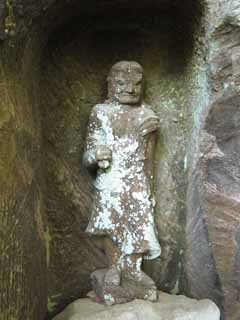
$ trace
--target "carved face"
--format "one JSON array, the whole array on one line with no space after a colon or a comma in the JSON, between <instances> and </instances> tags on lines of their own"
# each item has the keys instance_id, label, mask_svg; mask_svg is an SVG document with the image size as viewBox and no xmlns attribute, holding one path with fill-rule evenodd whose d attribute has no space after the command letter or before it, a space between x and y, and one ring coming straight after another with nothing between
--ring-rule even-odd
<instances>
[{"instance_id":1,"label":"carved face","mask_svg":"<svg viewBox=\"0 0 240 320\"><path fill-rule=\"evenodd\" d=\"M143 69L138 63L134 62L128 62L122 61L124 62L119 62L115 64L112 68L108 77L108 97L110 101L117 102L121 104L125 104L134 105L140 103L142 98L143 90Z\"/></svg>"}]
</instances>

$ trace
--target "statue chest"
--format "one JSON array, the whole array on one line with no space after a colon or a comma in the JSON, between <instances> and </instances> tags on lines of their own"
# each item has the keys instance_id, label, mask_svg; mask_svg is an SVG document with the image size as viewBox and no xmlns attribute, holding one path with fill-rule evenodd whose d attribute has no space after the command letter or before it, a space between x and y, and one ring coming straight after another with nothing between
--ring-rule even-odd
<instances>
[{"instance_id":1,"label":"statue chest","mask_svg":"<svg viewBox=\"0 0 240 320\"><path fill-rule=\"evenodd\" d=\"M116 110L112 110L106 114L108 120L107 123L106 133L111 135L112 140L127 139L127 138L132 141L138 141L141 137L141 126L145 118L147 113L145 109L141 107L135 108L134 107L128 108L123 106L123 107Z\"/></svg>"}]
</instances>

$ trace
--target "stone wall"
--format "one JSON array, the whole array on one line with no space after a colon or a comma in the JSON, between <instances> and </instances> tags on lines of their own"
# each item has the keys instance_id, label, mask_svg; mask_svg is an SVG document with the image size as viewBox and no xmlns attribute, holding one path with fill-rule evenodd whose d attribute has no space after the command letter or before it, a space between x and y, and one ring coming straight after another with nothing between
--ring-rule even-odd
<instances>
[{"instance_id":1,"label":"stone wall","mask_svg":"<svg viewBox=\"0 0 240 320\"><path fill-rule=\"evenodd\" d=\"M0 306L4 320L21 318L39 320L45 318L48 298L48 309L51 314L59 311L69 302L85 294L90 288L89 277L90 271L105 265L105 258L100 241L86 237L84 230L89 217L93 187L91 178L82 166L81 162L87 121L90 110L95 103L103 100L106 94L105 77L111 65L118 60L127 59L137 60L144 66L147 81L146 102L151 104L162 120L155 161L155 188L157 204L155 217L163 250L161 259L143 265L145 270L154 278L160 288L173 293L183 292L198 298L209 297L219 304L227 320L238 319L240 251L239 246L239 131L239 1L208 0L196 2L188 0L171 2L166 0L138 1L134 0L96 1L12 0L0 3L0 18L1 57L0 162L1 257L0 262L1 277Z\"/></svg>"},{"instance_id":2,"label":"stone wall","mask_svg":"<svg viewBox=\"0 0 240 320\"><path fill-rule=\"evenodd\" d=\"M239 61L239 48L240 43L239 14L240 7L238 1L213 1L209 3L208 20L208 26L206 37L208 44L208 74L209 100L201 112L201 125L197 139L198 151L196 155L196 162L192 164L188 196L187 237L186 262L186 269L189 292L196 297L209 297L215 300L223 308L222 318L229 319L239 319L239 313L239 221L239 149L239 72L240 68Z\"/></svg>"},{"instance_id":3,"label":"stone wall","mask_svg":"<svg viewBox=\"0 0 240 320\"><path fill-rule=\"evenodd\" d=\"M196 7L196 13L191 9L197 22L184 22L185 16L181 8L156 8L157 14L150 10L148 16L141 15L142 11L137 7L139 14L129 13L131 5L127 14L120 15L105 13L104 22L99 12L93 19L91 15L78 17L56 31L47 44L42 69L42 106L44 149L47 192L46 203L50 240L49 244L48 281L50 311L56 312L72 299L85 295L90 289L89 277L91 272L98 268L104 267L106 263L101 244L97 239L89 238L84 232L91 213L91 196L93 189L92 180L82 163L86 127L90 111L94 104L104 101L106 94L106 76L113 62L125 59L138 61L144 66L146 81L146 102L151 105L161 118L161 129L159 133L155 164L155 192L157 205L155 215L161 245L163 250L161 258L144 264L145 269L155 280L160 288L170 292L177 292L181 290L182 261L184 249L184 227L186 216L185 202L187 185L186 147L189 136L188 123L189 112L192 108L192 94L198 97L201 92L196 90L198 84L199 62L202 58L201 41L195 44L193 35L198 39L201 33L201 8Z\"/></svg>"},{"instance_id":4,"label":"stone wall","mask_svg":"<svg viewBox=\"0 0 240 320\"><path fill-rule=\"evenodd\" d=\"M0 320L37 319L43 319L46 314L46 265L43 216L44 207L42 190L43 186L41 152L41 126L38 107L39 101L39 89L37 83L37 69L32 69L32 59L33 53L30 48L25 52L13 39L7 40L1 44L0 63L0 90L1 94L0 107L0 221L0 250L1 254L0 261Z\"/></svg>"}]
</instances>

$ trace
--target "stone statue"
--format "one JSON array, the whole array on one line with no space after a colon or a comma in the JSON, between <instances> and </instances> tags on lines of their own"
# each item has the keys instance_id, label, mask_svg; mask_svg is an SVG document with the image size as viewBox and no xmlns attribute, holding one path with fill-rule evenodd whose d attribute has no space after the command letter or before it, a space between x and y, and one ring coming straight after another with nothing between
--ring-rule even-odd
<instances>
[{"instance_id":1,"label":"stone statue","mask_svg":"<svg viewBox=\"0 0 240 320\"><path fill-rule=\"evenodd\" d=\"M152 279L141 270L142 259L154 259L160 255L161 250L157 239L153 216L154 206L154 200L152 194L153 171L152 167L154 147L156 136L156 132L159 126L159 119L149 106L142 103L144 81L142 68L138 63L123 61L115 64L111 69L107 79L108 85L108 99L102 104L94 106L91 113L87 131L86 148L84 155L84 164L89 168L97 170L97 175L95 183L95 194L91 218L87 228L88 233L104 237L105 249L108 259L108 269L95 271L91 276L97 301L103 302L108 305L125 302L137 298L153 301L157 301L157 289Z\"/></svg>"}]
</instances>

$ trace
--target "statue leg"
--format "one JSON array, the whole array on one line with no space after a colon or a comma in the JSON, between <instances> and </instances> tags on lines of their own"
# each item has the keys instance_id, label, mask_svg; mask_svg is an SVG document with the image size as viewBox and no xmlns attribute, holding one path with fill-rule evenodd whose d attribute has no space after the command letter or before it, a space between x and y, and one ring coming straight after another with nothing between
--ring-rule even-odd
<instances>
[{"instance_id":1,"label":"statue leg","mask_svg":"<svg viewBox=\"0 0 240 320\"><path fill-rule=\"evenodd\" d=\"M143 299L151 301L157 301L157 289L155 284L153 280L145 273L141 269L142 262L143 258L143 254L136 254L132 255L128 255L124 257L124 260L122 272L122 286L131 291L135 298Z\"/></svg>"},{"instance_id":2,"label":"statue leg","mask_svg":"<svg viewBox=\"0 0 240 320\"><path fill-rule=\"evenodd\" d=\"M106 237L104 240L104 245L108 260L108 268L106 269L98 270L92 273L91 277L92 281L93 289L96 295L96 301L101 302L107 305L112 305L118 303L123 303L128 302L134 299L134 295L130 292L121 286L121 253L118 247L113 243L111 239Z\"/></svg>"},{"instance_id":3,"label":"statue leg","mask_svg":"<svg viewBox=\"0 0 240 320\"><path fill-rule=\"evenodd\" d=\"M143 255L141 254L135 254L133 255L127 255L124 257L123 264L123 270L124 277L135 281L140 281L142 276L141 266L142 264Z\"/></svg>"},{"instance_id":4,"label":"statue leg","mask_svg":"<svg viewBox=\"0 0 240 320\"><path fill-rule=\"evenodd\" d=\"M120 284L120 275L121 269L120 265L121 261L121 254L120 250L113 242L109 237L105 237L104 242L104 246L108 261L108 269L105 275L104 282L109 285L114 285L119 286Z\"/></svg>"}]
</instances>

